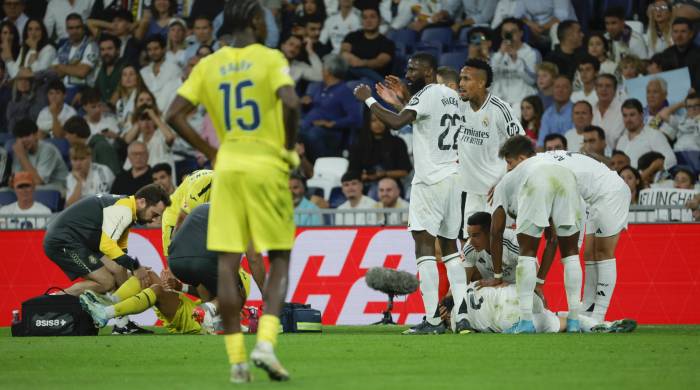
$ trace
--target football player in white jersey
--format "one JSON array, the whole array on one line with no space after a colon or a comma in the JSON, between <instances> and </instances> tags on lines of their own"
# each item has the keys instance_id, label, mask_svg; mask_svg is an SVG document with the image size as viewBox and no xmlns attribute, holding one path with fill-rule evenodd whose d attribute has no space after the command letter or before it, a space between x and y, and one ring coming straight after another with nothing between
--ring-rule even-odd
<instances>
[{"instance_id":1,"label":"football player in white jersey","mask_svg":"<svg viewBox=\"0 0 700 390\"><path fill-rule=\"evenodd\" d=\"M486 62L471 58L461 70L459 86L461 99L467 103L462 105L465 122L457 137L463 216L461 229L467 228L463 225L473 213L481 211L491 211L486 198L506 171L506 165L504 160L498 157L499 149L507 139L515 135L525 134L520 122L513 113L510 106L499 98L490 94L488 89L492 83L493 75L490 65ZM460 234L465 235L464 230Z\"/></svg>"},{"instance_id":2,"label":"football player in white jersey","mask_svg":"<svg viewBox=\"0 0 700 390\"><path fill-rule=\"evenodd\" d=\"M508 172L498 184L494 192L491 231L491 253L495 273L502 273L503 232L505 228L506 212L516 219L516 232L519 245L519 257L516 272L516 284L520 306L520 320L506 333L531 333L536 331L533 322L533 297L536 284L537 265L536 254L539 242L544 230L551 227L556 234L564 268L564 282L569 310L567 321L567 331L576 332L580 330L579 320L582 273L578 255L578 239L583 214L574 174L568 169L542 159L529 158L535 155L534 147L529 137L518 135L507 140L499 151L499 155L506 160Z\"/></svg>"},{"instance_id":3,"label":"football player in white jersey","mask_svg":"<svg viewBox=\"0 0 700 390\"><path fill-rule=\"evenodd\" d=\"M438 284L439 280L435 252L435 241L437 236L453 296L463 297L466 290L466 274L460 262L460 254L455 241L459 233L460 214L456 136L463 119L459 109L460 99L454 90L436 83L437 61L431 54L419 53L409 58L406 76L412 97L398 114L383 108L371 95L371 89L365 85L358 86L354 92L357 99L365 102L373 114L393 130L409 124L413 126L413 148L415 173L412 184L411 201L409 207L409 229L414 237L418 271L421 281L420 288L426 312L426 320L407 333L412 334L424 334L445 333L445 328L438 313ZM388 93L380 95L391 104L400 107L401 103L396 95L391 96L385 87L378 85L376 90ZM461 318L457 318L458 327L460 323Z\"/></svg>"},{"instance_id":4,"label":"football player in white jersey","mask_svg":"<svg viewBox=\"0 0 700 390\"><path fill-rule=\"evenodd\" d=\"M466 270L468 282L493 279L494 275L490 244L491 213L483 212L476 212L469 217L467 221L467 233L469 241L463 248L464 260L463 264ZM519 248L516 235L514 229L505 229L503 233L502 270L502 278L504 282L511 284L515 284L515 270L518 262L519 252Z\"/></svg>"},{"instance_id":5,"label":"football player in white jersey","mask_svg":"<svg viewBox=\"0 0 700 390\"><path fill-rule=\"evenodd\" d=\"M591 316L598 321L604 320L616 283L616 268L615 251L621 231L627 227L629 207L631 196L629 188L616 172L609 169L606 165L584 154L561 151L553 151L539 154L534 158L548 161L566 168L573 172L576 177L578 191L588 207L588 215L586 223L586 231L585 249L593 260L586 261L583 306L584 310L592 306ZM540 273L539 278L543 280L546 274ZM548 260L543 256L543 262Z\"/></svg>"},{"instance_id":6,"label":"football player in white jersey","mask_svg":"<svg viewBox=\"0 0 700 390\"><path fill-rule=\"evenodd\" d=\"M467 317L469 324L469 330L477 332L492 333L503 333L507 331L513 322L517 320L520 314L517 288L513 284L500 288L487 287L480 289L476 283L469 283L465 300L467 303ZM567 320L544 308L542 301L535 297L535 309L533 315L533 325L536 333L558 333L567 331ZM624 319L611 322L604 322L590 317L582 316L580 322L581 331L585 333L624 333L633 331L637 325L636 321L629 319ZM455 321L451 321L453 330L455 328Z\"/></svg>"}]
</instances>

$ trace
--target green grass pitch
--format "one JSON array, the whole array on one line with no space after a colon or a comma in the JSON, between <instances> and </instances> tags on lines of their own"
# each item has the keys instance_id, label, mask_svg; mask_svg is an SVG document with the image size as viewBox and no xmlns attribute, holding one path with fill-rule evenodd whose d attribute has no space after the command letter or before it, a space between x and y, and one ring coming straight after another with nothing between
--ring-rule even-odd
<instances>
[{"instance_id":1,"label":"green grass pitch","mask_svg":"<svg viewBox=\"0 0 700 390\"><path fill-rule=\"evenodd\" d=\"M302 334L280 335L278 355L293 379L286 383L271 383L261 370L253 369L254 383L242 387L254 389L488 389L697 389L700 385L700 326L642 326L632 334L519 335L472 334L468 335L404 336L399 334L405 326L325 327L323 334ZM228 383L228 368L222 337L169 335L34 338L11 338L8 328L0 328L0 389L221 389L239 387ZM245 336L248 352L253 348L254 336Z\"/></svg>"}]
</instances>

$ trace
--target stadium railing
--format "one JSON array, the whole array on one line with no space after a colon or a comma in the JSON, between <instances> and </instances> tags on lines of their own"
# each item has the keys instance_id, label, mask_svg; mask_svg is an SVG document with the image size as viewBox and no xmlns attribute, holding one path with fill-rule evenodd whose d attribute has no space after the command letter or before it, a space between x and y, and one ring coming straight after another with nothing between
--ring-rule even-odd
<instances>
[{"instance_id":1,"label":"stadium railing","mask_svg":"<svg viewBox=\"0 0 700 390\"><path fill-rule=\"evenodd\" d=\"M347 210L335 209L300 210L295 212L295 219L300 227L321 226L325 227L332 226L406 226L408 219L408 209L402 208L372 208L370 209L351 209ZM645 224L658 223L699 223L700 221L694 221L691 210L682 206L653 206L631 205L628 223L641 223ZM14 230L31 229L37 226L46 226L57 213L50 215L34 215L24 214L0 216L0 230Z\"/></svg>"}]
</instances>

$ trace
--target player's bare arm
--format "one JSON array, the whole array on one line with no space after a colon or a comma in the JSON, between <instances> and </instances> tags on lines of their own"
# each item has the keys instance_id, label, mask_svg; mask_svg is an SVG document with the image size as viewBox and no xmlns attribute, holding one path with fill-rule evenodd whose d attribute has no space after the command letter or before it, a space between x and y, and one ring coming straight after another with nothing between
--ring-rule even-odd
<instances>
[{"instance_id":1,"label":"player's bare arm","mask_svg":"<svg viewBox=\"0 0 700 390\"><path fill-rule=\"evenodd\" d=\"M299 125L300 117L300 100L293 87L288 85L282 87L277 90L277 95L282 102L283 108L283 118L285 127L286 145L287 150L295 151L297 129Z\"/></svg>"},{"instance_id":2,"label":"player's bare arm","mask_svg":"<svg viewBox=\"0 0 700 390\"><path fill-rule=\"evenodd\" d=\"M416 112L411 110L403 110L399 113L394 113L382 107L379 103L373 102L370 108L371 112L377 116L384 124L393 129L399 129L415 121L416 117ZM360 101L365 101L371 97L371 91L369 86L362 84L355 88L354 93L355 97Z\"/></svg>"},{"instance_id":3,"label":"player's bare arm","mask_svg":"<svg viewBox=\"0 0 700 390\"><path fill-rule=\"evenodd\" d=\"M187 120L187 117L196 107L182 96L178 95L170 106L166 116L166 121L180 136L197 150L201 152L211 161L215 161L216 154L217 150L207 143L191 126Z\"/></svg>"}]
</instances>

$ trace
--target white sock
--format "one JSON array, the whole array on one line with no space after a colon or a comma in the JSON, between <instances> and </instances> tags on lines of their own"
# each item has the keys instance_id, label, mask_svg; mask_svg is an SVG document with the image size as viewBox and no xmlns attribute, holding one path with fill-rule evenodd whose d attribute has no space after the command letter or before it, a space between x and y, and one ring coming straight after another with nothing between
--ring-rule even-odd
<instances>
[{"instance_id":1,"label":"white sock","mask_svg":"<svg viewBox=\"0 0 700 390\"><path fill-rule=\"evenodd\" d=\"M579 257L578 254L561 259L564 269L564 283L566 292L569 314L568 318L574 320L580 319L579 317L581 302L582 274Z\"/></svg>"},{"instance_id":2,"label":"white sock","mask_svg":"<svg viewBox=\"0 0 700 390\"><path fill-rule=\"evenodd\" d=\"M590 333L592 328L600 323L600 322L588 316L581 315L578 319L579 319L580 328L583 333Z\"/></svg>"},{"instance_id":3,"label":"white sock","mask_svg":"<svg viewBox=\"0 0 700 390\"><path fill-rule=\"evenodd\" d=\"M108 292L109 293L105 293L106 298L112 302L115 303L119 303L120 301L119 297L113 294Z\"/></svg>"},{"instance_id":4,"label":"white sock","mask_svg":"<svg viewBox=\"0 0 700 390\"><path fill-rule=\"evenodd\" d=\"M215 315L219 314L218 313L218 309L217 311L216 305L215 305L211 302L205 302L204 305L206 305L211 311Z\"/></svg>"},{"instance_id":5,"label":"white sock","mask_svg":"<svg viewBox=\"0 0 700 390\"><path fill-rule=\"evenodd\" d=\"M435 325L439 324L441 320L437 311L439 301L438 293L439 277L436 260L435 256L424 256L417 259L417 265L420 282L420 289L426 314L426 319L430 324Z\"/></svg>"},{"instance_id":6,"label":"white sock","mask_svg":"<svg viewBox=\"0 0 700 390\"><path fill-rule=\"evenodd\" d=\"M459 252L443 257L443 263L445 264L455 307L457 309L455 321L458 322L462 319L467 317L466 312L460 314L460 309L463 303L466 304L465 297L466 299L467 282L465 269L462 265Z\"/></svg>"},{"instance_id":7,"label":"white sock","mask_svg":"<svg viewBox=\"0 0 700 390\"><path fill-rule=\"evenodd\" d=\"M593 261L585 261L585 274L583 296L582 311L587 312L595 302L596 294L596 288L598 281L597 262Z\"/></svg>"},{"instance_id":8,"label":"white sock","mask_svg":"<svg viewBox=\"0 0 700 390\"><path fill-rule=\"evenodd\" d=\"M598 277L595 298L595 304L593 314L593 318L599 321L604 321L615 287L616 281L616 259L613 258L596 262L597 271Z\"/></svg>"},{"instance_id":9,"label":"white sock","mask_svg":"<svg viewBox=\"0 0 700 390\"><path fill-rule=\"evenodd\" d=\"M533 321L533 303L534 289L536 285L537 263L536 259L533 257L519 256L518 260L518 264L516 268L516 288L519 300L520 316L520 320L524 320Z\"/></svg>"},{"instance_id":10,"label":"white sock","mask_svg":"<svg viewBox=\"0 0 700 390\"><path fill-rule=\"evenodd\" d=\"M118 317L114 318L114 325L117 327L121 328L125 327L128 323L129 321L129 317L127 316L120 316L122 317ZM114 310L112 306L108 307L112 310ZM114 313L111 314L114 315Z\"/></svg>"},{"instance_id":11,"label":"white sock","mask_svg":"<svg viewBox=\"0 0 700 390\"><path fill-rule=\"evenodd\" d=\"M110 319L115 317L115 311L114 306L108 306L106 307L105 308L105 312L108 318L110 318ZM122 318L124 317L119 317Z\"/></svg>"}]
</instances>

